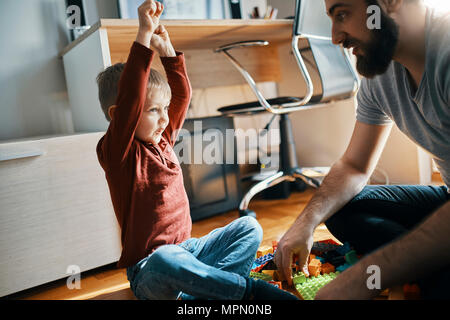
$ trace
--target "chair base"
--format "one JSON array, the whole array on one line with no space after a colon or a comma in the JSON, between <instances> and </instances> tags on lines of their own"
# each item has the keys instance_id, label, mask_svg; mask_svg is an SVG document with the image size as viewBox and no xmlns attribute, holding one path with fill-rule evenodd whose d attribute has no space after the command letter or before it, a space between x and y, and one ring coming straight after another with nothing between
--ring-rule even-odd
<instances>
[{"instance_id":1,"label":"chair base","mask_svg":"<svg viewBox=\"0 0 450 320\"><path fill-rule=\"evenodd\" d=\"M250 188L250 189L243 197L239 206L239 216L252 216L256 218L256 213L253 211L248 209L249 204L252 198L259 193L269 188L279 184L285 181L295 182L296 180L300 180L304 182L308 185L314 188L318 188L321 184L321 180L320 175L318 176L314 175L314 177L308 173L314 172L312 168L295 168L286 172L280 171L275 174L259 182ZM323 178L325 174L329 171L329 167L322 167L323 172L321 177Z\"/></svg>"}]
</instances>

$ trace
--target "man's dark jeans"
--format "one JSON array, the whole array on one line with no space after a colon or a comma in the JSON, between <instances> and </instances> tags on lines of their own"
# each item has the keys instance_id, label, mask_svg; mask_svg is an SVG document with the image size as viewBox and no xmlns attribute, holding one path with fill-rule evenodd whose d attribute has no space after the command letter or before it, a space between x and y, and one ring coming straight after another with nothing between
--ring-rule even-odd
<instances>
[{"instance_id":1,"label":"man's dark jeans","mask_svg":"<svg viewBox=\"0 0 450 320\"><path fill-rule=\"evenodd\" d=\"M325 223L331 233L342 242L349 242L359 254L367 254L399 237L412 229L423 221L431 214L450 199L446 186L437 186L394 185L390 186L367 186L353 199ZM435 272L424 279L417 279L423 298L442 299L450 298L450 266L441 265L441 272ZM435 263L439 265L439 259Z\"/></svg>"}]
</instances>

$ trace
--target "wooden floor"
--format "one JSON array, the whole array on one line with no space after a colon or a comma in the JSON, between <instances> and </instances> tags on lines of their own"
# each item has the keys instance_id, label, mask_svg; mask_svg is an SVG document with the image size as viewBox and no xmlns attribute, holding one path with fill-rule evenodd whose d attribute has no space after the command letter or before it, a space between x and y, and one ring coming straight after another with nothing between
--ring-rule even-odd
<instances>
[{"instance_id":1,"label":"wooden floor","mask_svg":"<svg viewBox=\"0 0 450 320\"><path fill-rule=\"evenodd\" d=\"M125 269L117 269L114 264L85 272L81 274L81 289L68 290L65 279L57 281L21 292L7 297L8 299L59 300L112 299L110 300L135 299L129 287ZM272 240L279 240L300 213L313 194L314 190L308 190L302 193L293 193L288 199L276 200L255 200L251 202L250 209L254 210L258 216L258 220L262 227L264 232L263 240L261 245L271 245ZM237 211L233 211L193 223L192 237L201 237L216 228L224 226L239 217ZM314 240L333 238L324 225L320 225L317 229L314 235Z\"/></svg>"},{"instance_id":2,"label":"wooden floor","mask_svg":"<svg viewBox=\"0 0 450 320\"><path fill-rule=\"evenodd\" d=\"M81 289L68 290L64 279L24 291L4 298L8 299L31 300L128 300L135 298L129 287L125 269L118 269L113 264L82 273L81 278ZM264 231L263 241L260 246L271 245L272 240L279 240L285 232L291 225L313 195L314 190L309 189L302 193L293 193L288 199L276 200L253 200L250 205L250 209L254 210L258 216L258 220ZM192 237L201 237L216 228L224 226L239 217L237 211L233 211L197 222L193 224ZM403 290L399 287L388 290L378 299L403 299ZM337 241L328 231L324 225L320 225L315 231L314 236L315 241L332 238ZM439 185L443 184L441 177L436 175L433 179L433 184Z\"/></svg>"}]
</instances>

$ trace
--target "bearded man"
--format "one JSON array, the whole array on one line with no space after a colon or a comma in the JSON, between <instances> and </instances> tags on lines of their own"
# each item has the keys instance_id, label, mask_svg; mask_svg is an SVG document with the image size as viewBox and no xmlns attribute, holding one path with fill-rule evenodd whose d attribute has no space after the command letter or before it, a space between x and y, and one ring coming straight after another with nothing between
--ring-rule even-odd
<instances>
[{"instance_id":1,"label":"bearded man","mask_svg":"<svg viewBox=\"0 0 450 320\"><path fill-rule=\"evenodd\" d=\"M340 275L317 293L316 299L370 299L379 295L383 289L412 282L419 284L423 298L449 299L450 295L450 198L449 190L450 182L450 13L441 13L425 5L422 0L323 0L332 23L332 40L334 44L352 48L357 60L357 70L363 77L357 97L357 119L351 140L345 153L332 167L327 177L303 211L279 242L275 258L280 273L291 283L291 262L293 254L297 254L306 274L308 257L313 243L313 231L323 221L332 234L342 242L349 242L363 258ZM375 168L394 123L414 142L432 155L444 180L445 186L402 185L376 186L367 183ZM368 21L376 11L380 12L380 29L370 29ZM372 270L379 271L379 286L367 285ZM372 11L374 4L379 10Z\"/></svg>"}]
</instances>

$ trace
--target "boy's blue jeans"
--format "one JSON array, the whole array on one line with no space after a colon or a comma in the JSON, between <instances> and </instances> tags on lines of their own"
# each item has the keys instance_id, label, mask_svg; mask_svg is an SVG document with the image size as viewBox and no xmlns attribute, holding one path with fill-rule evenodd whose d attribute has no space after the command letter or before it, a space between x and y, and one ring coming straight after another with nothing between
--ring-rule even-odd
<instances>
[{"instance_id":1,"label":"boy's blue jeans","mask_svg":"<svg viewBox=\"0 0 450 320\"><path fill-rule=\"evenodd\" d=\"M251 217L242 217L221 228L215 229L206 236L199 238L191 238L178 245L165 245L160 247L151 254L133 266L127 268L127 275L132 291L139 300L173 300L179 298L188 300L196 298L203 299L222 299L239 300L243 298L246 287L246 281L244 277L248 276L258 248L262 239L262 229L257 220Z\"/></svg>"},{"instance_id":2,"label":"boy's blue jeans","mask_svg":"<svg viewBox=\"0 0 450 320\"><path fill-rule=\"evenodd\" d=\"M450 197L445 186L389 185L391 186L368 186L339 211L327 220L325 224L331 233L342 242L349 242L359 254L367 254L403 235L418 225L437 209L448 201ZM417 280L422 290L423 298L438 298L449 297L450 279L450 266L443 266L438 278L434 276Z\"/></svg>"}]
</instances>

